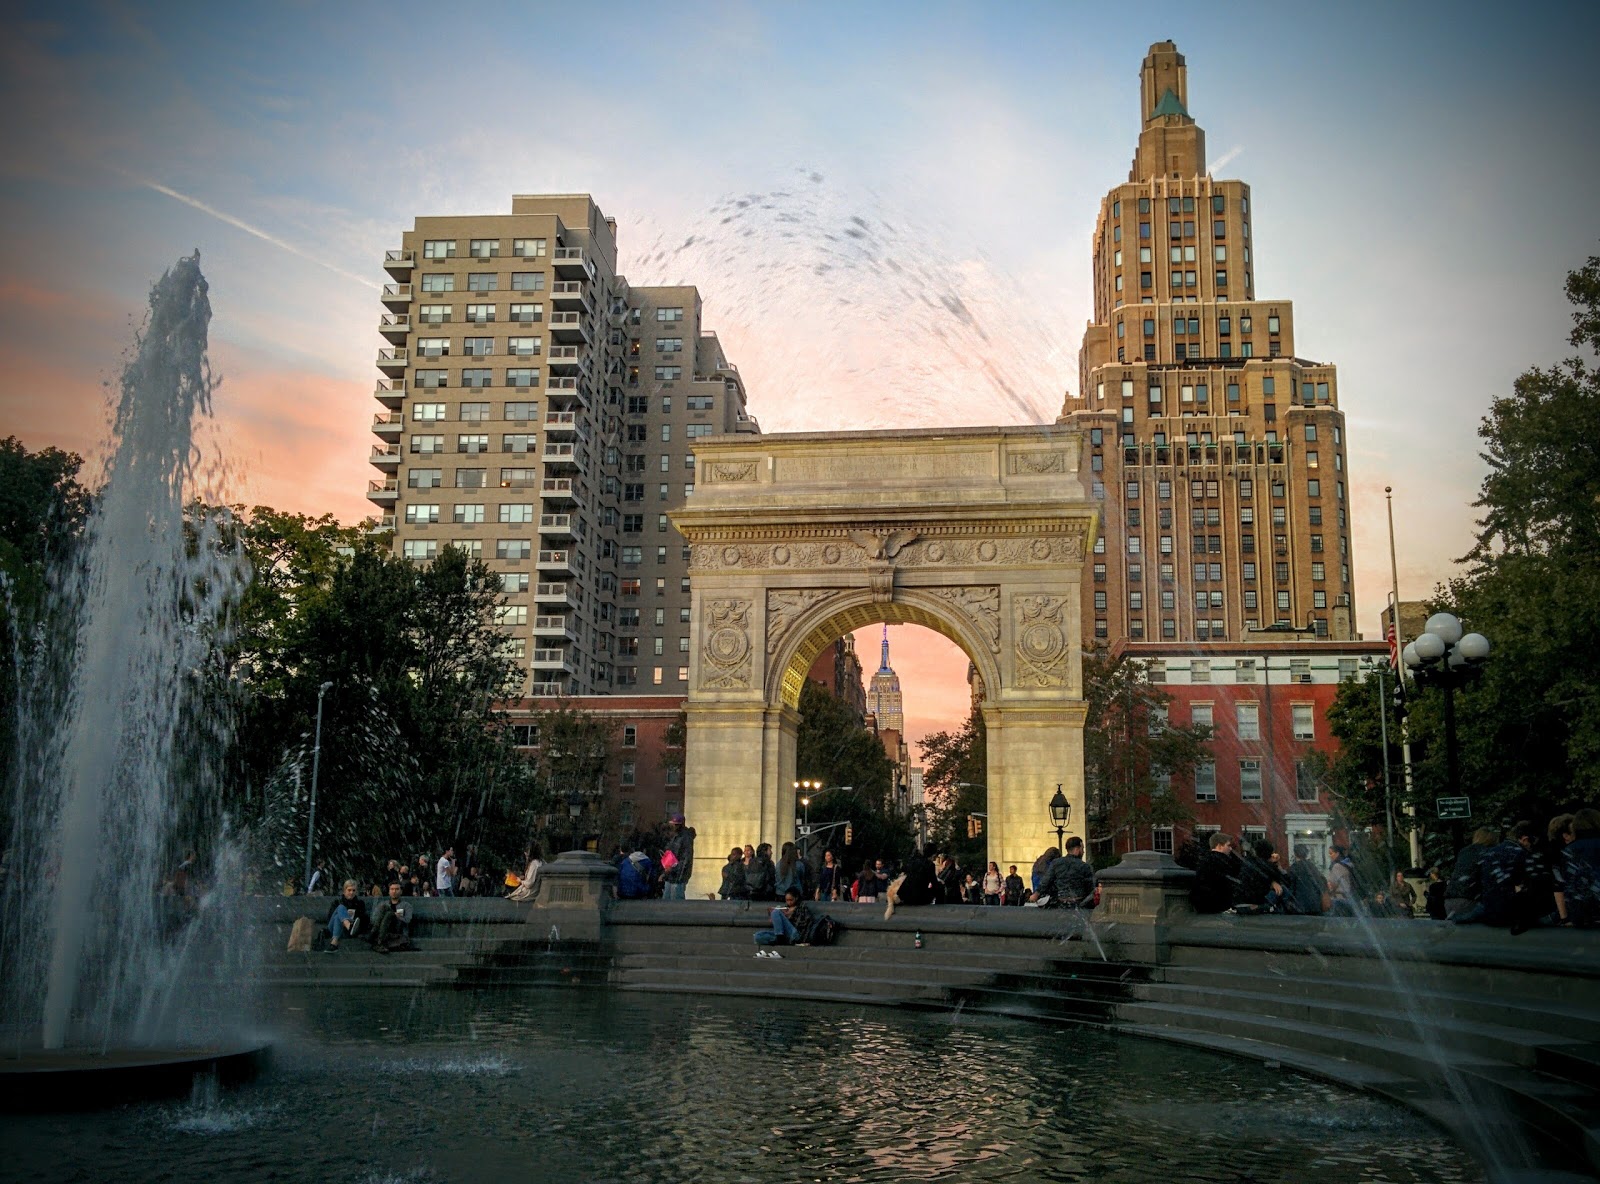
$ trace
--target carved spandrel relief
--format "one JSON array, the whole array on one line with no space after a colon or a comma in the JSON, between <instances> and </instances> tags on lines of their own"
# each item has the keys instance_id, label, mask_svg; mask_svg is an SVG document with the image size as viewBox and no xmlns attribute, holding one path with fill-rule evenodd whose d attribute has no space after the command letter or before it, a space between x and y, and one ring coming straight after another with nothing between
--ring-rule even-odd
<instances>
[{"instance_id":1,"label":"carved spandrel relief","mask_svg":"<svg viewBox=\"0 0 1600 1184\"><path fill-rule=\"evenodd\" d=\"M1045 595L1018 596L1014 602L1014 637L1018 687L1058 687L1066 685L1070 647L1066 632L1066 603L1062 598Z\"/></svg>"},{"instance_id":2,"label":"carved spandrel relief","mask_svg":"<svg viewBox=\"0 0 1600 1184\"><path fill-rule=\"evenodd\" d=\"M965 616L977 626L979 632L987 641L991 650L998 653L1000 646L1001 623L1000 618L1000 590L997 586L987 587L963 587L930 589L931 593Z\"/></svg>"},{"instance_id":3,"label":"carved spandrel relief","mask_svg":"<svg viewBox=\"0 0 1600 1184\"><path fill-rule=\"evenodd\" d=\"M715 463L709 467L710 480L714 483L747 483L757 481L757 461Z\"/></svg>"},{"instance_id":4,"label":"carved spandrel relief","mask_svg":"<svg viewBox=\"0 0 1600 1184\"><path fill-rule=\"evenodd\" d=\"M1062 474L1068 472L1067 457L1065 453L1055 451L1014 452L1009 455L1009 472L1018 475L1031 475Z\"/></svg>"},{"instance_id":5,"label":"carved spandrel relief","mask_svg":"<svg viewBox=\"0 0 1600 1184\"><path fill-rule=\"evenodd\" d=\"M703 634L701 686L707 689L748 689L751 684L751 665L750 612L753 606L751 601L743 599L711 599L706 603Z\"/></svg>"},{"instance_id":6,"label":"carved spandrel relief","mask_svg":"<svg viewBox=\"0 0 1600 1184\"><path fill-rule=\"evenodd\" d=\"M798 619L814 605L835 595L835 591L807 589L780 589L767 591L767 604L766 651L772 655Z\"/></svg>"}]
</instances>

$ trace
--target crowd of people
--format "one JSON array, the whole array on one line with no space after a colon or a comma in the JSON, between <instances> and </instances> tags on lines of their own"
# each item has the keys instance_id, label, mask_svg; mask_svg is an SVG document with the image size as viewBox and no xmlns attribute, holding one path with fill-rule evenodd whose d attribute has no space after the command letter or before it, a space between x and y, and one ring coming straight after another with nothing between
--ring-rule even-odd
<instances>
[{"instance_id":1,"label":"crowd of people","mask_svg":"<svg viewBox=\"0 0 1600 1184\"><path fill-rule=\"evenodd\" d=\"M1348 846L1333 844L1326 876L1312 863L1305 845L1294 846L1294 858L1285 864L1271 843L1261 839L1241 852L1236 838L1225 833L1212 834L1205 851L1184 850L1178 860L1196 872L1191 898L1196 912L1424 918L1503 927L1515 936L1537 927L1600 925L1600 810L1585 809L1555 817L1544 827L1521 821L1504 833L1494 828L1480 828L1458 855L1449 873L1437 866L1411 874L1397 869L1385 883L1363 885Z\"/></svg>"}]
</instances>

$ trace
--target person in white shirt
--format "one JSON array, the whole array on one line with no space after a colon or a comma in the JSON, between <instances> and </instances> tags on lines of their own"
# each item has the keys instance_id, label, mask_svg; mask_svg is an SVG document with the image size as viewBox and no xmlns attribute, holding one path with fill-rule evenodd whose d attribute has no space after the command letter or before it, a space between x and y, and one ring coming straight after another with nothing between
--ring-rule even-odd
<instances>
[{"instance_id":1,"label":"person in white shirt","mask_svg":"<svg viewBox=\"0 0 1600 1184\"><path fill-rule=\"evenodd\" d=\"M455 896L454 887L455 864L454 857L454 846L447 848L438 861L435 876L435 885L437 894L442 897L451 897Z\"/></svg>"}]
</instances>

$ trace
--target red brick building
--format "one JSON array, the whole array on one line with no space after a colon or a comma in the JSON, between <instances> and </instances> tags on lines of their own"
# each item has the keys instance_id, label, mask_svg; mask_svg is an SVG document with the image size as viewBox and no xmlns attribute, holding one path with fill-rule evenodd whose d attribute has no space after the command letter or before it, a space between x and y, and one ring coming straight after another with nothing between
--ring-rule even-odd
<instances>
[{"instance_id":1,"label":"red brick building","mask_svg":"<svg viewBox=\"0 0 1600 1184\"><path fill-rule=\"evenodd\" d=\"M1305 758L1314 752L1333 753L1338 745L1330 733L1326 715L1342 680L1361 677L1369 664L1388 662L1384 642L1318 640L1313 633L1278 629L1250 631L1244 640L1203 643L1122 642L1113 648L1113 655L1148 662L1150 680L1169 696L1168 719L1174 725L1206 724L1212 728L1211 756L1184 785L1173 779L1172 792L1185 795L1196 816L1192 827L1159 827L1135 838L1134 847L1173 852L1192 833L1203 834L1220 830L1251 841L1265 837L1281 852L1288 853L1296 843L1308 845L1312 860L1325 868L1328 844L1335 839L1335 803L1321 788Z\"/></svg>"},{"instance_id":2,"label":"red brick building","mask_svg":"<svg viewBox=\"0 0 1600 1184\"><path fill-rule=\"evenodd\" d=\"M531 755L538 747L538 738L531 733L528 718L532 712L565 708L605 718L615 725L615 758L598 801L588 807L589 832L599 834L602 843L615 841L636 829L645 830L664 822L670 815L683 810L682 750L668 744L668 731L680 718L685 700L675 696L625 696L607 695L525 700L510 710L513 726L525 729L518 738Z\"/></svg>"}]
</instances>

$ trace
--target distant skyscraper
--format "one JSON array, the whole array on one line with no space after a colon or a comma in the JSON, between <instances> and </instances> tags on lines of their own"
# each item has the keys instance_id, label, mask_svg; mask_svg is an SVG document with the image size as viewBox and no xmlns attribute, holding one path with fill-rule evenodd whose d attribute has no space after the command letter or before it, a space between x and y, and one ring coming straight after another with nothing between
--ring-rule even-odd
<instances>
[{"instance_id":1,"label":"distant skyscraper","mask_svg":"<svg viewBox=\"0 0 1600 1184\"><path fill-rule=\"evenodd\" d=\"M1248 629L1289 624L1339 639L1353 636L1345 429L1334 366L1296 356L1292 303L1259 297L1255 289L1250 188L1244 182L1213 179L1207 170L1204 132L1189 113L1185 61L1171 41L1152 44L1141 70L1141 132L1129 179L1103 199L1092 246L1094 314L1082 340L1078 397L1068 397L1063 417L1088 435L1093 495L1103 502L1104 520L1084 590L1083 621L1086 640L1211 641L1240 638Z\"/></svg>"},{"instance_id":2,"label":"distant skyscraper","mask_svg":"<svg viewBox=\"0 0 1600 1184\"><path fill-rule=\"evenodd\" d=\"M885 624L883 631L880 666L871 679L868 695L868 709L876 718L877 727L880 732L893 731L899 736L904 735L904 723L901 686L897 675L890 665L887 629Z\"/></svg>"}]
</instances>

